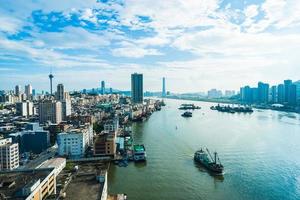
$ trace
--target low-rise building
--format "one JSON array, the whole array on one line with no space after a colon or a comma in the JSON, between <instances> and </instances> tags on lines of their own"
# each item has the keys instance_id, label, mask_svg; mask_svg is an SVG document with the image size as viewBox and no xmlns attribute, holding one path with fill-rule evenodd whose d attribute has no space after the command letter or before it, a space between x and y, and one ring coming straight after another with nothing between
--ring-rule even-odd
<instances>
[{"instance_id":1,"label":"low-rise building","mask_svg":"<svg viewBox=\"0 0 300 200\"><path fill-rule=\"evenodd\" d=\"M19 151L18 144L16 143L12 143L12 138L7 138L5 139L1 139L0 142L0 171L8 170L12 170L15 169L19 167Z\"/></svg>"},{"instance_id":2,"label":"low-rise building","mask_svg":"<svg viewBox=\"0 0 300 200\"><path fill-rule=\"evenodd\" d=\"M9 134L9 135L13 140L13 142L18 143L19 143L19 148L21 153L26 152L32 152L38 154L47 149L50 145L50 136L49 131L46 131L41 128L38 124L39 123L30 123L26 125L26 130L25 130L21 132L13 133Z\"/></svg>"},{"instance_id":3,"label":"low-rise building","mask_svg":"<svg viewBox=\"0 0 300 200\"><path fill-rule=\"evenodd\" d=\"M107 133L105 132L104 132L96 137L94 143L94 156L115 156L116 152L116 132L114 131L112 131Z\"/></svg>"},{"instance_id":4,"label":"low-rise building","mask_svg":"<svg viewBox=\"0 0 300 200\"><path fill-rule=\"evenodd\" d=\"M66 188L65 193L64 200L72 200L76 199L85 200L107 200L108 198L107 174L108 164L101 162L86 162L78 164L78 168L77 172L72 179Z\"/></svg>"},{"instance_id":5,"label":"low-rise building","mask_svg":"<svg viewBox=\"0 0 300 200\"><path fill-rule=\"evenodd\" d=\"M86 126L81 128L66 130L68 131L60 133L57 135L58 153L60 156L81 157L83 156L88 146L92 145L93 137L93 130L92 125L88 125Z\"/></svg>"},{"instance_id":6,"label":"low-rise building","mask_svg":"<svg viewBox=\"0 0 300 200\"><path fill-rule=\"evenodd\" d=\"M120 118L116 117L114 119L106 121L106 123L104 125L104 131L107 132L113 131L117 131L119 127L119 119Z\"/></svg>"},{"instance_id":7,"label":"low-rise building","mask_svg":"<svg viewBox=\"0 0 300 200\"><path fill-rule=\"evenodd\" d=\"M66 159L64 158L53 158L51 159L50 159L44 162L39 166L36 168L54 168L54 172L56 178L57 176L66 166Z\"/></svg>"},{"instance_id":8,"label":"low-rise building","mask_svg":"<svg viewBox=\"0 0 300 200\"><path fill-rule=\"evenodd\" d=\"M41 200L45 199L50 195L56 193L56 183L55 172L54 168L26 170L21 170L6 172L0 172L0 184L1 188L0 193L0 199L8 199L37 200Z\"/></svg>"}]
</instances>

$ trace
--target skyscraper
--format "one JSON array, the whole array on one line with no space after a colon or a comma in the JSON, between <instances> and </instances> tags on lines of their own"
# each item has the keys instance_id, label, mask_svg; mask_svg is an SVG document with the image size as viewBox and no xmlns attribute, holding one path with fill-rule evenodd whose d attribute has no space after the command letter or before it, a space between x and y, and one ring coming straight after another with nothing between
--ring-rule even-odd
<instances>
[{"instance_id":1,"label":"skyscraper","mask_svg":"<svg viewBox=\"0 0 300 200\"><path fill-rule=\"evenodd\" d=\"M44 101L39 103L39 120L41 124L49 121L52 123L60 123L62 120L62 106L61 102L57 101L47 100Z\"/></svg>"},{"instance_id":2,"label":"skyscraper","mask_svg":"<svg viewBox=\"0 0 300 200\"><path fill-rule=\"evenodd\" d=\"M32 87L29 83L28 85L25 85L25 93L28 100L30 100L32 96Z\"/></svg>"},{"instance_id":3,"label":"skyscraper","mask_svg":"<svg viewBox=\"0 0 300 200\"><path fill-rule=\"evenodd\" d=\"M297 102L297 86L295 84L291 84L289 88L289 91L288 104L292 106L296 106Z\"/></svg>"},{"instance_id":4,"label":"skyscraper","mask_svg":"<svg viewBox=\"0 0 300 200\"><path fill-rule=\"evenodd\" d=\"M258 102L261 103L268 103L269 99L269 84L263 83L264 82L259 82L258 85Z\"/></svg>"},{"instance_id":5,"label":"skyscraper","mask_svg":"<svg viewBox=\"0 0 300 200\"><path fill-rule=\"evenodd\" d=\"M272 86L271 89L271 101L272 103L276 103L277 101L277 87L276 86Z\"/></svg>"},{"instance_id":6,"label":"skyscraper","mask_svg":"<svg viewBox=\"0 0 300 200\"><path fill-rule=\"evenodd\" d=\"M165 97L166 95L166 90L165 81L165 77L163 77L162 80L162 97Z\"/></svg>"},{"instance_id":7,"label":"skyscraper","mask_svg":"<svg viewBox=\"0 0 300 200\"><path fill-rule=\"evenodd\" d=\"M64 94L65 96L64 91L64 85L62 84L58 84L57 86L56 99L59 101L63 101L64 99Z\"/></svg>"},{"instance_id":8,"label":"skyscraper","mask_svg":"<svg viewBox=\"0 0 300 200\"><path fill-rule=\"evenodd\" d=\"M281 104L283 104L285 101L285 88L284 84L279 84L277 88L277 100L278 100L277 102Z\"/></svg>"},{"instance_id":9,"label":"skyscraper","mask_svg":"<svg viewBox=\"0 0 300 200\"><path fill-rule=\"evenodd\" d=\"M289 89L292 83L292 80L284 80L284 85L285 93L285 97L284 102L288 103L287 102L289 101L289 95L290 97L289 93L289 90L291 89Z\"/></svg>"},{"instance_id":10,"label":"skyscraper","mask_svg":"<svg viewBox=\"0 0 300 200\"><path fill-rule=\"evenodd\" d=\"M252 92L252 88L249 87L251 86L244 86L246 87L242 87L240 90L241 101L245 103L249 103L249 104L253 103Z\"/></svg>"},{"instance_id":11,"label":"skyscraper","mask_svg":"<svg viewBox=\"0 0 300 200\"><path fill-rule=\"evenodd\" d=\"M131 74L131 97L132 103L143 103L143 74L133 73L135 74Z\"/></svg>"},{"instance_id":12,"label":"skyscraper","mask_svg":"<svg viewBox=\"0 0 300 200\"><path fill-rule=\"evenodd\" d=\"M67 120L67 117L71 115L71 101L68 99L66 99L61 102L62 112L62 120L65 121Z\"/></svg>"},{"instance_id":13,"label":"skyscraper","mask_svg":"<svg viewBox=\"0 0 300 200\"><path fill-rule=\"evenodd\" d=\"M18 102L16 104L16 114L19 116L28 117L33 115L34 114L33 109L34 109L33 104L33 102L31 102L27 100L28 101Z\"/></svg>"},{"instance_id":14,"label":"skyscraper","mask_svg":"<svg viewBox=\"0 0 300 200\"><path fill-rule=\"evenodd\" d=\"M20 95L21 91L21 86L20 85L16 85L15 88L15 95L18 96Z\"/></svg>"},{"instance_id":15,"label":"skyscraper","mask_svg":"<svg viewBox=\"0 0 300 200\"><path fill-rule=\"evenodd\" d=\"M104 95L105 93L105 81L101 81L101 94Z\"/></svg>"}]
</instances>

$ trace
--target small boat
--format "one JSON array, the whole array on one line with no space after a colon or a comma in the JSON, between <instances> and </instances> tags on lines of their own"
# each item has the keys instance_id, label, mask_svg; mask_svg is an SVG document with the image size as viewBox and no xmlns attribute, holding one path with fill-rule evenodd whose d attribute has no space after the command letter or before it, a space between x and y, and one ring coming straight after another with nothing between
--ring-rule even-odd
<instances>
[{"instance_id":1,"label":"small boat","mask_svg":"<svg viewBox=\"0 0 300 200\"><path fill-rule=\"evenodd\" d=\"M224 168L220 161L219 156L218 158L217 152L214 152L214 159L211 155L208 149L207 148L205 152L204 150L200 149L201 150L196 151L194 155L194 160L199 163L208 170L213 173L217 175L222 175L223 173Z\"/></svg>"},{"instance_id":2,"label":"small boat","mask_svg":"<svg viewBox=\"0 0 300 200\"><path fill-rule=\"evenodd\" d=\"M185 117L192 117L192 112L187 111L185 112L180 116Z\"/></svg>"},{"instance_id":3,"label":"small boat","mask_svg":"<svg viewBox=\"0 0 300 200\"><path fill-rule=\"evenodd\" d=\"M146 161L146 156L147 158L146 151L144 145L134 145L133 148L133 157L135 162L142 161Z\"/></svg>"}]
</instances>

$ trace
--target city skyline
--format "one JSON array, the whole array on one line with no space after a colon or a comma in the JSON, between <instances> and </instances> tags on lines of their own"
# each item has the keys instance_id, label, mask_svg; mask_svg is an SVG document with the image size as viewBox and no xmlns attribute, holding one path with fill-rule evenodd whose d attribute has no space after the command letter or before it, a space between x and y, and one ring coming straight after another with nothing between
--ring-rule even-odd
<instances>
[{"instance_id":1,"label":"city skyline","mask_svg":"<svg viewBox=\"0 0 300 200\"><path fill-rule=\"evenodd\" d=\"M161 77L168 77L168 90L176 92L195 92L212 88L238 90L241 85L255 85L257 81L262 80L273 85L287 78L298 80L300 76L300 72L297 68L299 61L296 49L300 48L299 23L299 17L300 3L295 0L289 1L280 0L275 2L270 0L248 1L183 1L154 3L146 0L133 3L129 1L98 2L94 1L53 1L49 2L21 1L4 1L0 8L0 45L0 81L1 89L10 89L17 85L27 84L28 80L38 90L48 90L49 82L46 75L51 67L55 76L53 85L64 82L68 90L91 88L95 87L100 79L115 84L110 86L123 90L130 88L130 74L136 71L143 74L145 79L144 87L152 91L161 91Z\"/></svg>"}]
</instances>

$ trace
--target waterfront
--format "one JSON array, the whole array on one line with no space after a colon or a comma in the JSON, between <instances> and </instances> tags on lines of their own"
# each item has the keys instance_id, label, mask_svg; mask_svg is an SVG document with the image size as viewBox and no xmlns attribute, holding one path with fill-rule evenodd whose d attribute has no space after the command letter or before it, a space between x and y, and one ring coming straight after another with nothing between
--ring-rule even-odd
<instances>
[{"instance_id":1,"label":"waterfront","mask_svg":"<svg viewBox=\"0 0 300 200\"><path fill-rule=\"evenodd\" d=\"M269 110L256 110L251 114L241 114L222 113L208 109L215 103L193 102L203 108L193 111L193 118L181 118L182 111L177 109L181 103L188 103L189 101L167 99L167 105L159 112L155 112L146 122L133 124L133 135L135 142L145 144L148 156L147 164L138 164L130 163L128 167L123 168L112 165L109 174L109 193L127 193L129 198L133 200L180 199L297 199L300 195L300 159L299 155L300 147L300 118L298 114L280 112ZM193 154L200 146L207 147L212 151L216 150L219 154L222 163L225 167L225 174L223 178L213 177L202 168L194 163Z\"/></svg>"}]
</instances>

